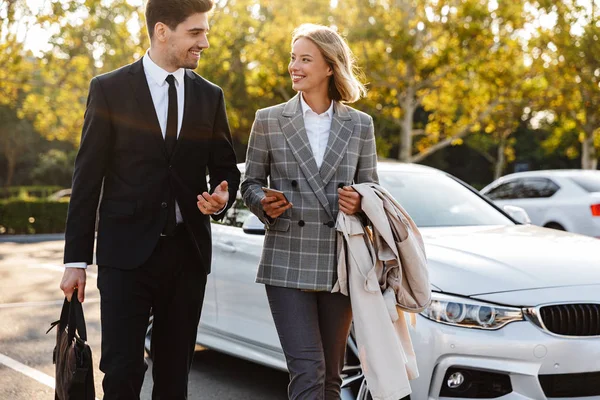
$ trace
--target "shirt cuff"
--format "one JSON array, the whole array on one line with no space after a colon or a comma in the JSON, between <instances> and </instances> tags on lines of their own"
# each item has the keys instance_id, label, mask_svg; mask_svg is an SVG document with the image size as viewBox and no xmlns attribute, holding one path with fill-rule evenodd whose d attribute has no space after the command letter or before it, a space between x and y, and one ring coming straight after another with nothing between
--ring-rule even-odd
<instances>
[{"instance_id":1,"label":"shirt cuff","mask_svg":"<svg viewBox=\"0 0 600 400\"><path fill-rule=\"evenodd\" d=\"M64 266L66 268L79 268L86 269L87 267L87 263L85 262L73 262L71 263L65 263Z\"/></svg>"},{"instance_id":2,"label":"shirt cuff","mask_svg":"<svg viewBox=\"0 0 600 400\"><path fill-rule=\"evenodd\" d=\"M216 212L212 215L219 215L226 209L227 205L227 202L223 207L222 209L217 212Z\"/></svg>"}]
</instances>

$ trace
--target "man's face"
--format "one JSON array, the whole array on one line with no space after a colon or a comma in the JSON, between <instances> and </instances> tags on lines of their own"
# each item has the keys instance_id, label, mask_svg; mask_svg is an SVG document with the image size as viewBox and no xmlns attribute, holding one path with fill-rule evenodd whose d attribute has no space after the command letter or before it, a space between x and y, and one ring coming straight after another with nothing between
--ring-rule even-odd
<instances>
[{"instance_id":1,"label":"man's face","mask_svg":"<svg viewBox=\"0 0 600 400\"><path fill-rule=\"evenodd\" d=\"M184 21L177 26L175 30L167 28L167 61L173 68L179 68L196 69L202 51L210 46L207 37L209 29L208 18L207 13L197 13L190 16Z\"/></svg>"}]
</instances>

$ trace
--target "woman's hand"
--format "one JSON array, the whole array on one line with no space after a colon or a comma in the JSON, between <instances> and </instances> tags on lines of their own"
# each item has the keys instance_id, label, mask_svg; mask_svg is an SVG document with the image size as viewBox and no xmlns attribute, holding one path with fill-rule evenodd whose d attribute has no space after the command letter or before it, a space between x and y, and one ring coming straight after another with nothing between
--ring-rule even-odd
<instances>
[{"instance_id":1,"label":"woman's hand","mask_svg":"<svg viewBox=\"0 0 600 400\"><path fill-rule=\"evenodd\" d=\"M361 197L359 193L354 190L351 186L347 186L338 189L339 201L338 199L339 207L340 211L341 211L348 215L353 215L361 210Z\"/></svg>"},{"instance_id":2,"label":"woman's hand","mask_svg":"<svg viewBox=\"0 0 600 400\"><path fill-rule=\"evenodd\" d=\"M264 211L270 218L274 219L278 217L293 206L292 203L289 203L285 200L279 200L273 196L265 196L261 201L262 206Z\"/></svg>"}]
</instances>

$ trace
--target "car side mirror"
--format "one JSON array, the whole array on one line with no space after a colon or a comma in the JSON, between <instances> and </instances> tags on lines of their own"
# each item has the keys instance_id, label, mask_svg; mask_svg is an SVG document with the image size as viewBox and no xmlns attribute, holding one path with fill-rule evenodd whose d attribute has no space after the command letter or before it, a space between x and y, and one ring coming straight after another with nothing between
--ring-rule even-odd
<instances>
[{"instance_id":1,"label":"car side mirror","mask_svg":"<svg viewBox=\"0 0 600 400\"><path fill-rule=\"evenodd\" d=\"M521 224L531 224L531 220L527 213L523 208L515 206L508 205L504 205L502 208L508 215L516 221Z\"/></svg>"},{"instance_id":2,"label":"car side mirror","mask_svg":"<svg viewBox=\"0 0 600 400\"><path fill-rule=\"evenodd\" d=\"M245 234L265 235L265 227L262 221L254 214L250 214L243 223L242 228Z\"/></svg>"}]
</instances>

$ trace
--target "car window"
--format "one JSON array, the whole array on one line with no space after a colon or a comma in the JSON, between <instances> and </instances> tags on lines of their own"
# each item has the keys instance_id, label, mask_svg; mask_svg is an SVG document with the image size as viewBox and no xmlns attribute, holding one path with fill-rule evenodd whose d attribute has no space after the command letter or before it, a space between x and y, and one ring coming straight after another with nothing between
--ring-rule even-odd
<instances>
[{"instance_id":1,"label":"car window","mask_svg":"<svg viewBox=\"0 0 600 400\"><path fill-rule=\"evenodd\" d=\"M559 190L559 186L551 180L546 178L525 178L522 185L518 189L520 198L546 198L550 197L555 194Z\"/></svg>"},{"instance_id":2,"label":"car window","mask_svg":"<svg viewBox=\"0 0 600 400\"><path fill-rule=\"evenodd\" d=\"M512 221L478 195L447 175L434 173L421 173L390 171L378 170L380 182L390 193L406 210L419 227L470 226L497 225L514 225Z\"/></svg>"},{"instance_id":3,"label":"car window","mask_svg":"<svg viewBox=\"0 0 600 400\"><path fill-rule=\"evenodd\" d=\"M513 199L520 198L522 192L521 189L522 183L520 179L516 179L499 185L486 194L486 196L493 200Z\"/></svg>"},{"instance_id":4,"label":"car window","mask_svg":"<svg viewBox=\"0 0 600 400\"><path fill-rule=\"evenodd\" d=\"M594 174L574 176L569 176L568 178L583 189L588 192L600 192L600 173L594 173Z\"/></svg>"},{"instance_id":5,"label":"car window","mask_svg":"<svg viewBox=\"0 0 600 400\"><path fill-rule=\"evenodd\" d=\"M229 210L227 210L226 214L222 220L219 223L230 226L239 227L241 228L245 221L250 216L251 212L245 205L240 195L238 195L235 202Z\"/></svg>"}]
</instances>

